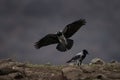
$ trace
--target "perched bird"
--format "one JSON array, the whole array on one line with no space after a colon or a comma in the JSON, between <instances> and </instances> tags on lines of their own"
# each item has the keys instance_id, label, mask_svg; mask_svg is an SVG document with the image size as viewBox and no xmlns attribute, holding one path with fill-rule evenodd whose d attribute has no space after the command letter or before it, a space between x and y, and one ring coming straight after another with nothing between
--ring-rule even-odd
<instances>
[{"instance_id":1,"label":"perched bird","mask_svg":"<svg viewBox=\"0 0 120 80\"><path fill-rule=\"evenodd\" d=\"M81 26L85 25L86 21L83 19L81 19L79 20L67 25L66 26L63 30L64 31L59 31L55 34L48 34L37 42L35 44L35 48L38 49L44 46L47 46L53 44L58 44L56 48L58 50L62 52L64 52L72 48L73 44L73 40L69 39L71 36L81 28Z\"/></svg>"},{"instance_id":2,"label":"perched bird","mask_svg":"<svg viewBox=\"0 0 120 80\"><path fill-rule=\"evenodd\" d=\"M75 64L79 66L79 64L80 66L83 60L86 56L88 53L89 52L85 49L83 50L79 53L76 54L73 58L66 62L68 63L75 62Z\"/></svg>"}]
</instances>

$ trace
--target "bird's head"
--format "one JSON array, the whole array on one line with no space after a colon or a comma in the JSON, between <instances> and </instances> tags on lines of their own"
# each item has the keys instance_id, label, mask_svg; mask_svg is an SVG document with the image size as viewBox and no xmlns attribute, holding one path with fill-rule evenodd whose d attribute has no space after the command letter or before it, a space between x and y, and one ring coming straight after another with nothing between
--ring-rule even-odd
<instances>
[{"instance_id":1,"label":"bird's head","mask_svg":"<svg viewBox=\"0 0 120 80\"><path fill-rule=\"evenodd\" d=\"M87 50L85 48L83 51L84 54L89 54Z\"/></svg>"},{"instance_id":2,"label":"bird's head","mask_svg":"<svg viewBox=\"0 0 120 80\"><path fill-rule=\"evenodd\" d=\"M58 36L61 36L62 34L61 30L60 32L59 30L57 33Z\"/></svg>"}]
</instances>

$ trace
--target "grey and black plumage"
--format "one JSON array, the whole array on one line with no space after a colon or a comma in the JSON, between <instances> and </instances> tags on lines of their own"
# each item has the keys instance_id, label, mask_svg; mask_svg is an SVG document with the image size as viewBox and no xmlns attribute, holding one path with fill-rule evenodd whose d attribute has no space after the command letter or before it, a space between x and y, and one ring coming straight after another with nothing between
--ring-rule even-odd
<instances>
[{"instance_id":1,"label":"grey and black plumage","mask_svg":"<svg viewBox=\"0 0 120 80\"><path fill-rule=\"evenodd\" d=\"M84 24L85 26L86 21L83 19L81 19L79 20L67 25L63 30L64 31L59 31L55 34L48 34L37 42L35 44L35 48L38 49L42 47L47 46L53 44L58 44L56 48L58 50L62 52L64 52L72 48L73 44L73 40L69 39L72 35L76 33Z\"/></svg>"},{"instance_id":2,"label":"grey and black plumage","mask_svg":"<svg viewBox=\"0 0 120 80\"><path fill-rule=\"evenodd\" d=\"M82 62L85 58L88 53L89 52L85 49L83 50L79 53L76 54L73 58L66 62L69 63L74 62L77 63L75 64L79 66L79 64L80 66Z\"/></svg>"}]
</instances>

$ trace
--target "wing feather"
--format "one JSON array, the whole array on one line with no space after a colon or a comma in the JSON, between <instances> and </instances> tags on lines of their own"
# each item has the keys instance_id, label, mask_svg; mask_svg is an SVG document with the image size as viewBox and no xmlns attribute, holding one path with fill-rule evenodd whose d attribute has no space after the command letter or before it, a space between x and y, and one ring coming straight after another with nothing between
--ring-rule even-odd
<instances>
[{"instance_id":1,"label":"wing feather","mask_svg":"<svg viewBox=\"0 0 120 80\"><path fill-rule=\"evenodd\" d=\"M64 28L63 33L66 38L69 38L70 37L76 32L84 25L85 25L86 22L85 19L81 19L79 20L74 22L70 24L69 24Z\"/></svg>"},{"instance_id":2,"label":"wing feather","mask_svg":"<svg viewBox=\"0 0 120 80\"><path fill-rule=\"evenodd\" d=\"M58 39L56 34L49 34L47 35L41 39L37 42L36 42L34 46L35 46L36 49L38 49L44 46L46 46L52 44L58 43Z\"/></svg>"}]
</instances>

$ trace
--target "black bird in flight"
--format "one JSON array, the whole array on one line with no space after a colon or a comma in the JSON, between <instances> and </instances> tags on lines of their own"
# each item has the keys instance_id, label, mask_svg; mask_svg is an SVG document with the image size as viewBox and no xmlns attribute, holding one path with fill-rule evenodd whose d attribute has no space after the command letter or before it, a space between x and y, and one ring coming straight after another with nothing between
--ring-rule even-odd
<instances>
[{"instance_id":1,"label":"black bird in flight","mask_svg":"<svg viewBox=\"0 0 120 80\"><path fill-rule=\"evenodd\" d=\"M72 35L76 32L84 25L85 25L86 22L85 19L81 19L79 20L67 25L66 26L63 30L64 31L59 31L55 34L48 34L37 42L35 44L35 48L38 49L42 47L47 46L53 44L58 44L56 48L58 50L62 52L64 52L72 48L73 44L73 40L69 39Z\"/></svg>"},{"instance_id":2,"label":"black bird in flight","mask_svg":"<svg viewBox=\"0 0 120 80\"><path fill-rule=\"evenodd\" d=\"M73 58L66 62L68 63L75 62L75 64L79 66L79 64L80 66L82 62L85 58L88 53L89 52L85 49L83 50L79 53L76 54Z\"/></svg>"}]
</instances>

